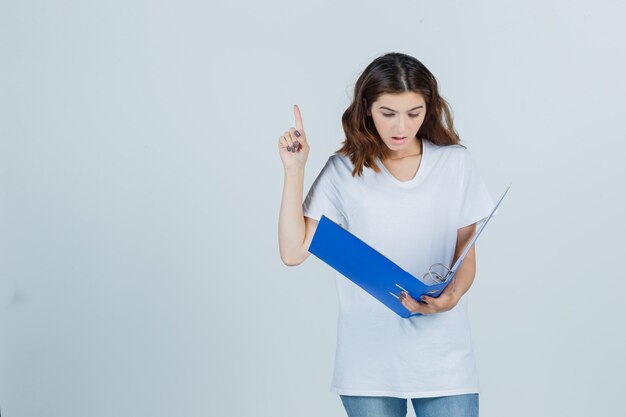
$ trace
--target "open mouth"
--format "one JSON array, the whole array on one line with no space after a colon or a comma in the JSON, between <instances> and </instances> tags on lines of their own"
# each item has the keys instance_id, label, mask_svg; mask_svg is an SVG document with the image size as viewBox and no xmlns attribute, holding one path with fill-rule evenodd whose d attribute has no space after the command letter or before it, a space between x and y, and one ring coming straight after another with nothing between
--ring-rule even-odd
<instances>
[{"instance_id":1,"label":"open mouth","mask_svg":"<svg viewBox=\"0 0 626 417\"><path fill-rule=\"evenodd\" d=\"M399 144L404 143L406 141L406 137L392 137L392 141L393 139L394 143Z\"/></svg>"}]
</instances>

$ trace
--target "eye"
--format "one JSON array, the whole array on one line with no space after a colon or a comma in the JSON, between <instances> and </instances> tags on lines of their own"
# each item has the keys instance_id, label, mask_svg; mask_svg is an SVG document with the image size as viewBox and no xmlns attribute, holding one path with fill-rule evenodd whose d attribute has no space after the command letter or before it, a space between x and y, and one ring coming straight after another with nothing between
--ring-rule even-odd
<instances>
[{"instance_id":1,"label":"eye","mask_svg":"<svg viewBox=\"0 0 626 417\"><path fill-rule=\"evenodd\" d=\"M392 117L396 114L392 113L383 113L383 116L388 117ZM419 114L409 114L409 116L413 118L418 117L421 115Z\"/></svg>"}]
</instances>

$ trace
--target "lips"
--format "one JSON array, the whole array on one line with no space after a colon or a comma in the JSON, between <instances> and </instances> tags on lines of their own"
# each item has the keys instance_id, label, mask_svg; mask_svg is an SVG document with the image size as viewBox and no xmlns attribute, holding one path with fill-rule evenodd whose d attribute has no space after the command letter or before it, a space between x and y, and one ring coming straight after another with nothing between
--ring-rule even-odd
<instances>
[{"instance_id":1,"label":"lips","mask_svg":"<svg viewBox=\"0 0 626 417\"><path fill-rule=\"evenodd\" d=\"M401 140L407 138L405 137L391 137L396 140Z\"/></svg>"}]
</instances>

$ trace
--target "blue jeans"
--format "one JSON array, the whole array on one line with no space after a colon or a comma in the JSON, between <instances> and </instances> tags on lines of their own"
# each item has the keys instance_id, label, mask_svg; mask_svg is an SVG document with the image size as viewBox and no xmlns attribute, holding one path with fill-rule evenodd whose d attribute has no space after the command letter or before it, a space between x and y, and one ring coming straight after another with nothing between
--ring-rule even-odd
<instances>
[{"instance_id":1,"label":"blue jeans","mask_svg":"<svg viewBox=\"0 0 626 417\"><path fill-rule=\"evenodd\" d=\"M417 417L478 417L478 394L465 394L460 395L426 398L415 398L411 399L415 413ZM349 417L405 417L407 413L407 400L402 398L388 397L354 396L348 396L340 395L341 400L346 411Z\"/></svg>"}]
</instances>

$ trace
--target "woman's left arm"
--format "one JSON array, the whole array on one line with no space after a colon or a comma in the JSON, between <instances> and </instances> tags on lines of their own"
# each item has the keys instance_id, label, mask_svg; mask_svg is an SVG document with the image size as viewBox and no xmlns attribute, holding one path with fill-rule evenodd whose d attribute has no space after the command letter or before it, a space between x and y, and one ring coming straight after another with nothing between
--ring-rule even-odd
<instances>
[{"instance_id":1,"label":"woman's left arm","mask_svg":"<svg viewBox=\"0 0 626 417\"><path fill-rule=\"evenodd\" d=\"M447 311L455 307L462 296L468 291L472 284L475 276L476 266L475 245L473 245L462 262L451 282L437 298L426 296L421 296L421 303L414 299L408 294L404 292L400 294L400 299L402 303L407 309L413 313L420 313L424 315ZM476 229L476 223L457 230L457 239L453 264L460 255L468 241L470 240Z\"/></svg>"}]
</instances>

